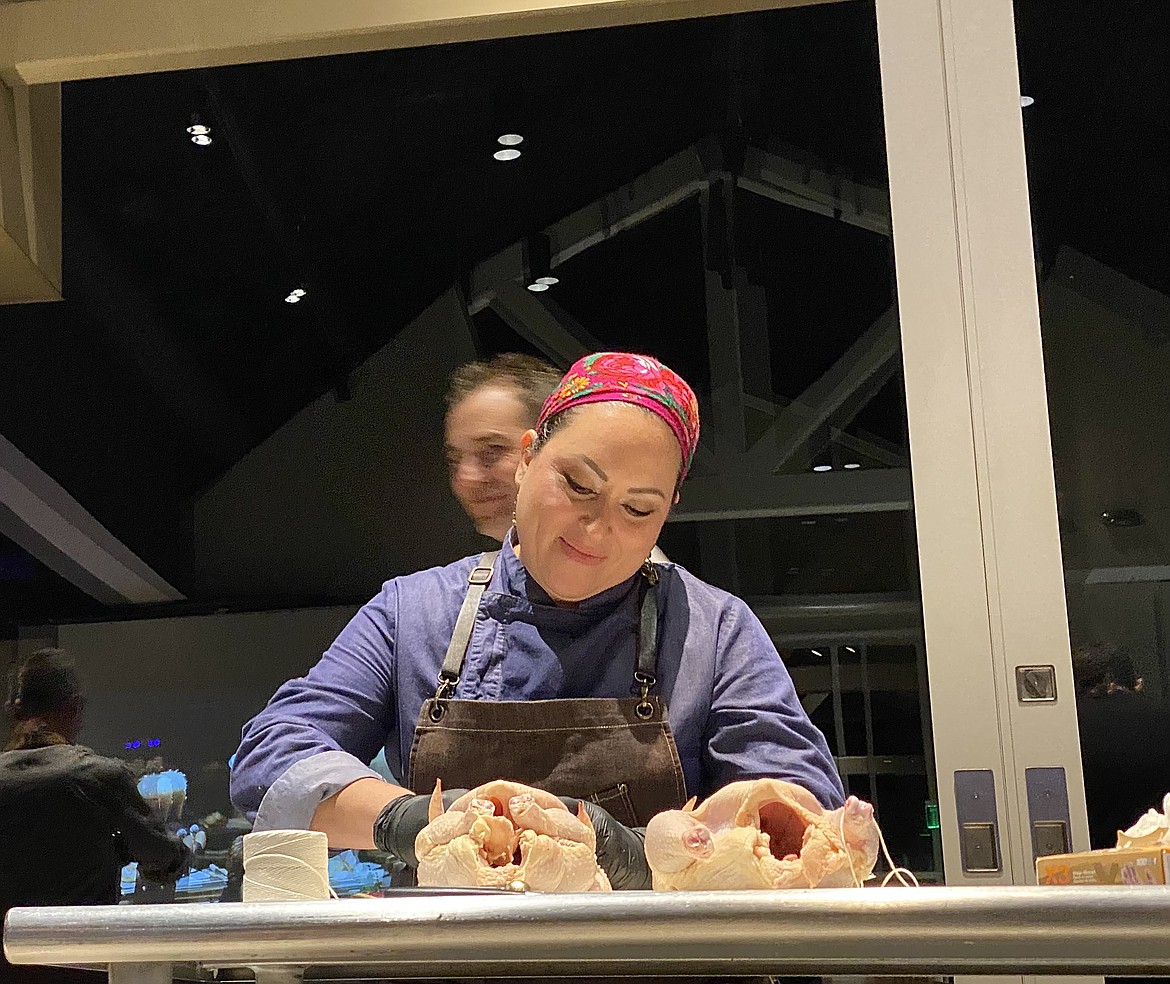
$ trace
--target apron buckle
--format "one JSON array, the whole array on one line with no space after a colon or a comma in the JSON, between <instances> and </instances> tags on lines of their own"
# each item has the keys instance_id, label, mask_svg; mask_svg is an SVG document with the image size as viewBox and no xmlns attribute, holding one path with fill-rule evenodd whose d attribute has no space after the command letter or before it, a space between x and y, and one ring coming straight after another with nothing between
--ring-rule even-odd
<instances>
[{"instance_id":1,"label":"apron buckle","mask_svg":"<svg viewBox=\"0 0 1170 984\"><path fill-rule=\"evenodd\" d=\"M459 675L441 669L438 675L438 686L432 701L428 716L433 723L438 723L445 714L446 706L446 700L454 696L455 688L459 679Z\"/></svg>"},{"instance_id":2,"label":"apron buckle","mask_svg":"<svg viewBox=\"0 0 1170 984\"><path fill-rule=\"evenodd\" d=\"M493 575L493 569L489 565L488 567L476 566L470 573L468 577L468 581L470 585L487 585L491 582Z\"/></svg>"},{"instance_id":3,"label":"apron buckle","mask_svg":"<svg viewBox=\"0 0 1170 984\"><path fill-rule=\"evenodd\" d=\"M435 701L441 701L453 696L459 678L457 674L449 673L445 670L441 670L438 675L438 684L434 697Z\"/></svg>"},{"instance_id":4,"label":"apron buckle","mask_svg":"<svg viewBox=\"0 0 1170 984\"><path fill-rule=\"evenodd\" d=\"M642 720L648 720L654 715L654 706L649 699L649 692L656 682L656 676L637 669L634 674L634 679L639 684L640 694L639 692L640 701L635 707L635 713Z\"/></svg>"}]
</instances>

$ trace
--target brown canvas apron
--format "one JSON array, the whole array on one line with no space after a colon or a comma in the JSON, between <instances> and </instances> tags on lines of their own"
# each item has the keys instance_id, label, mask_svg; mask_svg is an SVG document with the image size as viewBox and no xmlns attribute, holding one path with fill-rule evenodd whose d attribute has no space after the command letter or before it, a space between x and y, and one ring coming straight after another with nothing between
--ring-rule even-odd
<instances>
[{"instance_id":1,"label":"brown canvas apron","mask_svg":"<svg viewBox=\"0 0 1170 984\"><path fill-rule=\"evenodd\" d=\"M482 595L491 581L497 550L483 554L469 577L469 586L441 669L437 693L422 706L409 759L407 784L417 793L430 793L438 777L446 789L473 788L492 779L508 778L559 795L594 801L627 826L644 826L656 813L681 807L686 798L683 770L662 699L649 693L656 683L658 611L656 590L657 572L649 563L643 570L642 597L634 687L640 692L637 697L507 701L455 700L451 696L459 679Z\"/></svg>"},{"instance_id":2,"label":"brown canvas apron","mask_svg":"<svg viewBox=\"0 0 1170 984\"><path fill-rule=\"evenodd\" d=\"M430 793L438 777L446 788L472 788L497 778L508 778L563 796L593 800L626 826L644 826L654 814L683 805L686 795L682 766L667 719L665 702L649 693L656 683L658 611L656 589L658 574L651 563L645 566L634 682L640 696L628 698L598 698L533 701L481 701L452 699L471 636L480 600L493 575L493 566L498 550L483 554L473 572L440 673L437 693L422 706L409 759L408 786L417 793ZM639 977L636 984L768 984L768 978L675 978ZM606 984L623 978L546 978L544 984ZM512 984L543 984L536 980L515 979Z\"/></svg>"}]
</instances>

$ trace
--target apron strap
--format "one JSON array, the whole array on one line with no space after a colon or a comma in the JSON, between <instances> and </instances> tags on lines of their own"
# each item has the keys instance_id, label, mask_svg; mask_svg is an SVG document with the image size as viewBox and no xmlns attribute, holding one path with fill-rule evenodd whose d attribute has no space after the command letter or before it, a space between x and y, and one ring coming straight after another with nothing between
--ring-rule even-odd
<instances>
[{"instance_id":1,"label":"apron strap","mask_svg":"<svg viewBox=\"0 0 1170 984\"><path fill-rule=\"evenodd\" d=\"M436 699L443 699L451 696L458 681L470 641L479 604L483 594L493 577L493 567L499 551L495 550L483 553L468 577L469 587L464 597L439 675L439 687L436 693Z\"/></svg>"},{"instance_id":2,"label":"apron strap","mask_svg":"<svg viewBox=\"0 0 1170 984\"><path fill-rule=\"evenodd\" d=\"M492 580L494 563L499 554L499 550L484 552L468 577L469 587L464 597L439 675L435 699L441 701L452 697L460 676L474 626L474 622L483 593ZM636 667L634 678L639 687L640 702L635 709L641 718L653 717L654 708L649 699L649 692L656 683L658 620L659 613L656 588L659 578L657 569L648 560L642 569L643 578Z\"/></svg>"},{"instance_id":3,"label":"apron strap","mask_svg":"<svg viewBox=\"0 0 1170 984\"><path fill-rule=\"evenodd\" d=\"M659 611L657 601L657 591L649 581L643 583L637 658L637 672L651 676L655 674L658 655L657 639Z\"/></svg>"},{"instance_id":4,"label":"apron strap","mask_svg":"<svg viewBox=\"0 0 1170 984\"><path fill-rule=\"evenodd\" d=\"M659 613L656 588L659 578L658 571L651 562L647 560L642 569L643 578L638 641L637 661L634 678L639 688L640 703L634 708L637 715L645 721L654 715L654 708L649 699L649 692L656 683L656 667L658 655L658 619Z\"/></svg>"}]
</instances>

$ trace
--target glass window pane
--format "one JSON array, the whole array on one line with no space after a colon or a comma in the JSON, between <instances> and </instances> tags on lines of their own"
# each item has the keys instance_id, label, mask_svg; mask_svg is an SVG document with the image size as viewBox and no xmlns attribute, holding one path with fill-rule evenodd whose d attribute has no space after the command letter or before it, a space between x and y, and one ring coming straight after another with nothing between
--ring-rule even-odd
<instances>
[{"instance_id":1,"label":"glass window pane","mask_svg":"<svg viewBox=\"0 0 1170 984\"><path fill-rule=\"evenodd\" d=\"M1158 3L1135 3L1122 8L1056 9L1018 0L1016 14L1022 94L1031 98L1023 110L1053 456L1092 847L1114 847L1117 833L1150 808L1160 809L1170 783L1170 745L1156 737L1170 730L1166 615L1170 574L1166 492L1170 479L1170 266L1166 261L1165 231L1170 220L1166 181L1170 136L1152 93L1165 91L1165 32ZM1123 43L1125 73L1102 70L1116 62Z\"/></svg>"},{"instance_id":2,"label":"glass window pane","mask_svg":"<svg viewBox=\"0 0 1170 984\"><path fill-rule=\"evenodd\" d=\"M182 771L188 785L167 821L207 837L183 901L229 892L235 839L249 826L226 799L227 768L243 724L286 679L303 674L352 613L389 577L450 562L492 546L452 496L443 439L447 379L458 365L512 351L566 365L592 348L654 353L693 382L702 408L703 445L657 544L675 564L747 601L788 665L801 701L826 738L851 793L874 801L894 855L932 879L941 871L938 837L921 820L935 793L874 6L867 0L619 28L69 83L63 88L66 302L0 312L0 381L11 400L11 438L187 600L160 608L89 662L93 692L86 740L147 776ZM0 601L13 601L11 628L45 623L77 642L148 613L110 607L11 544L0 540ZM333 859L333 884L339 893L382 891L386 859L360 852ZM271 609L284 634L241 636L234 614ZM483 502L514 497L513 469ZM36 365L66 382L47 400ZM292 626L303 612L322 614L312 628Z\"/></svg>"}]
</instances>

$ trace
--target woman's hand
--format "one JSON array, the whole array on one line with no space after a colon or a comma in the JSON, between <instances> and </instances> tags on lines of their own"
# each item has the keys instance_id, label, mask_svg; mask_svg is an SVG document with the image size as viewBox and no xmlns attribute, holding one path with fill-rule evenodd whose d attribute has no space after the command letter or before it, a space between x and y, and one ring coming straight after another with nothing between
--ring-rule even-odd
<instances>
[{"instance_id":1,"label":"woman's hand","mask_svg":"<svg viewBox=\"0 0 1170 984\"><path fill-rule=\"evenodd\" d=\"M419 834L429 822L429 807L432 796L408 794L393 799L383 807L373 824L373 841L376 849L389 853L411 868L417 868L418 863L415 851L415 842ZM469 790L461 789L442 791L443 806L445 810Z\"/></svg>"},{"instance_id":2,"label":"woman's hand","mask_svg":"<svg viewBox=\"0 0 1170 984\"><path fill-rule=\"evenodd\" d=\"M650 890L652 886L651 873L644 851L645 828L631 828L622 824L603 808L589 801L562 797L562 801L570 811L576 814L579 801L583 804L596 833L596 854L598 864L605 872L614 890Z\"/></svg>"}]
</instances>

